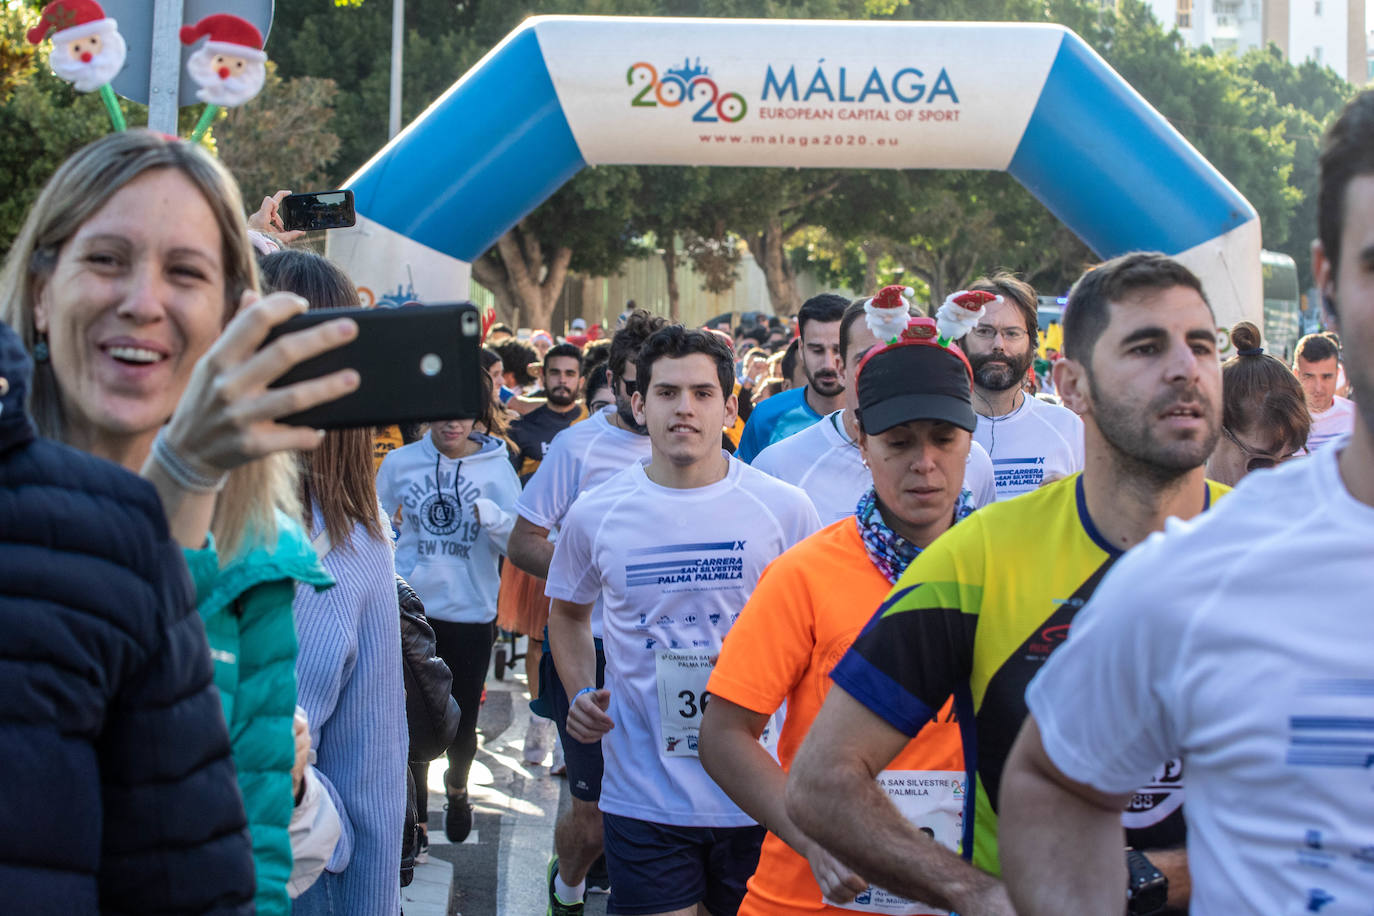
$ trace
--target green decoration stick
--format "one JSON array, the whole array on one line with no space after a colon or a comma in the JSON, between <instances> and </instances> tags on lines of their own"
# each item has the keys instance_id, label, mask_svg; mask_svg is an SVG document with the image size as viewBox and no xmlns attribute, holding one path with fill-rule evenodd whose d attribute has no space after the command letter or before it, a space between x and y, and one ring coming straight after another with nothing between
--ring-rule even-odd
<instances>
[{"instance_id":1,"label":"green decoration stick","mask_svg":"<svg viewBox=\"0 0 1374 916\"><path fill-rule=\"evenodd\" d=\"M194 143L200 142L221 109L220 106L213 104L208 104L205 109L195 128L190 136L190 141Z\"/></svg>"},{"instance_id":2,"label":"green decoration stick","mask_svg":"<svg viewBox=\"0 0 1374 916\"><path fill-rule=\"evenodd\" d=\"M126 120L119 105L116 95L108 83L100 87L99 92L115 131L125 131L127 127Z\"/></svg>"}]
</instances>

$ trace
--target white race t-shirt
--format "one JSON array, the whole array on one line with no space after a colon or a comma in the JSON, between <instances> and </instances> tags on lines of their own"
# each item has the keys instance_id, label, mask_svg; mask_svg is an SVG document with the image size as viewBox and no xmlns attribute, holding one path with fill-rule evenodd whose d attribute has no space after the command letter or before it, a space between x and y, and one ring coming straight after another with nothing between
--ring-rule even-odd
<instances>
[{"instance_id":1,"label":"white race t-shirt","mask_svg":"<svg viewBox=\"0 0 1374 916\"><path fill-rule=\"evenodd\" d=\"M751 462L752 466L802 489L811 498L824 526L853 514L858 500L872 484L871 474L863 464L859 448L844 429L842 408L805 429L767 447ZM969 505L980 507L996 500L992 463L983 448L974 441L965 468L964 489L970 492Z\"/></svg>"},{"instance_id":2,"label":"white race t-shirt","mask_svg":"<svg viewBox=\"0 0 1374 916\"><path fill-rule=\"evenodd\" d=\"M1249 475L1210 511L1187 523L1173 521L1117 563L1076 618L1066 644L1053 653L1026 693L1049 756L1068 777L1109 793L1127 793L1148 780L1162 761L1181 756L1188 778L1186 805L1193 916L1320 912L1326 916L1368 916L1374 903L1374 605L1369 594L1374 565L1374 508L1351 497L1337 471L1338 445L1306 460Z\"/></svg>"},{"instance_id":3,"label":"white race t-shirt","mask_svg":"<svg viewBox=\"0 0 1374 916\"><path fill-rule=\"evenodd\" d=\"M622 429L609 421L616 411L612 404L594 415L559 432L550 443L543 460L520 494L515 507L516 513L536 525L550 530L553 540L565 515L578 497L636 462L650 456L650 438ZM592 620L593 635L602 637L602 605L597 601Z\"/></svg>"},{"instance_id":4,"label":"white race t-shirt","mask_svg":"<svg viewBox=\"0 0 1374 916\"><path fill-rule=\"evenodd\" d=\"M1331 408L1319 413L1309 411L1312 419L1312 423L1307 444L1308 452L1314 452L1335 440L1347 434L1353 429L1355 414L1355 403L1347 399L1335 395Z\"/></svg>"},{"instance_id":5,"label":"white race t-shirt","mask_svg":"<svg viewBox=\"0 0 1374 916\"><path fill-rule=\"evenodd\" d=\"M749 597L763 569L782 552L820 528L815 510L803 492L731 458L726 478L705 487L681 490L652 483L638 462L579 499L563 521L548 578L547 593L554 598L586 604L600 594L604 601L604 643L610 716L616 725L601 741L605 762L600 805L604 812L653 822L684 826L744 826L754 823L708 776L696 756L695 726L699 726L702 694L724 638Z\"/></svg>"},{"instance_id":6,"label":"white race t-shirt","mask_svg":"<svg viewBox=\"0 0 1374 916\"><path fill-rule=\"evenodd\" d=\"M1047 479L1063 478L1084 468L1084 428L1082 420L1067 408L1026 395L1021 406L1010 414L992 419L979 415L974 438L989 454L994 469L997 499L1004 500L1036 489Z\"/></svg>"}]
</instances>

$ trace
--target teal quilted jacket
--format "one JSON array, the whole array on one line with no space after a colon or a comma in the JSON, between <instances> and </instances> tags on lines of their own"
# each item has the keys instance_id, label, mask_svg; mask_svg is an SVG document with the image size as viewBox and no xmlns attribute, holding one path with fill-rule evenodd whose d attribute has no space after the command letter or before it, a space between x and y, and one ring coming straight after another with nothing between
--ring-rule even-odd
<instances>
[{"instance_id":1,"label":"teal quilted jacket","mask_svg":"<svg viewBox=\"0 0 1374 916\"><path fill-rule=\"evenodd\" d=\"M292 606L297 581L322 589L333 584L300 526L279 514L277 544L247 549L222 569L212 539L204 549L185 551L214 664L214 677L229 728L232 753L248 819L256 876L255 903L259 916L290 916L291 906L286 889L292 866L288 828L294 804L290 773L294 757L293 720L297 694L295 672L297 645Z\"/></svg>"}]
</instances>

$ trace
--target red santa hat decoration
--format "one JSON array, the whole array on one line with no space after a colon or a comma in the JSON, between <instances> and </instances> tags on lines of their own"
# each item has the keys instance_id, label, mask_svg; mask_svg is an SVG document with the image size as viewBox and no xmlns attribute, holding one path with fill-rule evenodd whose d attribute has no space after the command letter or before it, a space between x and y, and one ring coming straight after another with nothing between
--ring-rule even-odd
<instances>
[{"instance_id":1,"label":"red santa hat decoration","mask_svg":"<svg viewBox=\"0 0 1374 916\"><path fill-rule=\"evenodd\" d=\"M209 104L190 139L198 142L222 107L234 107L247 103L260 92L265 82L267 57L263 50L263 37L255 25L239 17L221 13L208 16L193 25L183 27L179 33L182 44L191 45L204 38L208 39L189 56L186 69L199 88L197 97Z\"/></svg>"},{"instance_id":2,"label":"red santa hat decoration","mask_svg":"<svg viewBox=\"0 0 1374 916\"><path fill-rule=\"evenodd\" d=\"M264 41L260 32L253 24L239 17L227 14L213 14L190 26L183 26L180 31L181 44L191 45L203 37L210 39L201 48L211 54L230 55L262 63L267 61L267 57L263 50Z\"/></svg>"},{"instance_id":3,"label":"red santa hat decoration","mask_svg":"<svg viewBox=\"0 0 1374 916\"><path fill-rule=\"evenodd\" d=\"M51 31L53 45L49 57L50 66L59 77L71 83L77 91L86 93L98 90L116 129L123 130L127 125L109 82L123 69L127 53L127 45L119 32L116 20L106 16L102 7L94 0L54 0L43 8L39 22L27 34L28 41L35 45L41 44Z\"/></svg>"},{"instance_id":4,"label":"red santa hat decoration","mask_svg":"<svg viewBox=\"0 0 1374 916\"><path fill-rule=\"evenodd\" d=\"M987 303L1002 300L1000 296L984 291L958 291L948 296L942 304L932 324L928 318L917 322L910 318L910 300L914 295L913 288L894 285L883 288L874 296L865 302L866 324L880 341L890 344L903 337L936 337L939 346L946 346L967 334L985 313Z\"/></svg>"},{"instance_id":5,"label":"red santa hat decoration","mask_svg":"<svg viewBox=\"0 0 1374 916\"><path fill-rule=\"evenodd\" d=\"M914 294L914 289L897 285L891 285L883 288L874 296L865 302L865 322L874 335L884 344L895 342L907 328L910 320L910 301Z\"/></svg>"},{"instance_id":6,"label":"red santa hat decoration","mask_svg":"<svg viewBox=\"0 0 1374 916\"><path fill-rule=\"evenodd\" d=\"M117 22L105 16L103 9L95 0L55 0L43 9L39 22L27 34L28 41L35 45L41 43L51 30L54 43L61 44L96 35L117 32Z\"/></svg>"}]
</instances>

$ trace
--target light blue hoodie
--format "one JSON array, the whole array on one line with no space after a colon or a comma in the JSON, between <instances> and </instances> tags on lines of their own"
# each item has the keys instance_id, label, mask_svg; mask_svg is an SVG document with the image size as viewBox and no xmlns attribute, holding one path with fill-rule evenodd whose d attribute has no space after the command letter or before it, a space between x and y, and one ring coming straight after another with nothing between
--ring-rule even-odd
<instances>
[{"instance_id":1,"label":"light blue hoodie","mask_svg":"<svg viewBox=\"0 0 1374 916\"><path fill-rule=\"evenodd\" d=\"M401 508L395 564L397 573L406 579L423 601L428 618L461 623L486 623L496 618L499 581L498 557L505 553L520 484L508 458L507 446L501 440L475 433L469 438L482 444L476 453L460 459L448 459L437 450L430 436L389 452L378 471L377 488L382 505L389 516ZM478 499L493 502L504 516L496 519L490 511L484 512L480 524L475 504Z\"/></svg>"}]
</instances>

